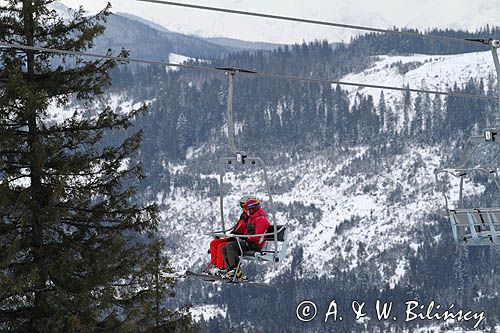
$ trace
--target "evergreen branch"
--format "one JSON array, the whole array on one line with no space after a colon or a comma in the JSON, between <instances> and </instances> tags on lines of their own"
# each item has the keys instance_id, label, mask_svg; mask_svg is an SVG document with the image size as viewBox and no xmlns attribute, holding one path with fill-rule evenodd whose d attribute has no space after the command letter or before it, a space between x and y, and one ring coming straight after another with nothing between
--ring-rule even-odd
<instances>
[{"instance_id":1,"label":"evergreen branch","mask_svg":"<svg viewBox=\"0 0 500 333\"><path fill-rule=\"evenodd\" d=\"M0 322L6 320L13 320L11 319L17 320L17 319L29 314L33 312L34 306L31 306L27 307L18 308L15 310L0 310Z\"/></svg>"},{"instance_id":2,"label":"evergreen branch","mask_svg":"<svg viewBox=\"0 0 500 333\"><path fill-rule=\"evenodd\" d=\"M10 7L4 6L0 6L0 11L15 12L17 12L22 13L22 9L13 7L14 6Z\"/></svg>"},{"instance_id":3,"label":"evergreen branch","mask_svg":"<svg viewBox=\"0 0 500 333\"><path fill-rule=\"evenodd\" d=\"M25 162L25 163L20 162L6 161L5 160L1 162L11 167L15 166L17 169L21 168L25 168L29 167L29 162Z\"/></svg>"},{"instance_id":4,"label":"evergreen branch","mask_svg":"<svg viewBox=\"0 0 500 333\"><path fill-rule=\"evenodd\" d=\"M9 183L16 181L23 178L28 178L31 176L29 175L20 175L20 176L10 179L5 179L2 181Z\"/></svg>"},{"instance_id":5,"label":"evergreen branch","mask_svg":"<svg viewBox=\"0 0 500 333\"><path fill-rule=\"evenodd\" d=\"M86 25L91 25L95 20L94 26L98 26L99 22L104 21L106 17L110 15L109 9L110 9L109 2L106 7L95 15L83 17L80 13L76 13L81 15L76 17L71 22L67 23L61 20L53 26L46 29L44 33L35 34L35 38L50 36L57 37L63 35L63 37L74 30L83 30L80 28L86 28ZM60 38L54 38L57 40Z\"/></svg>"},{"instance_id":6,"label":"evergreen branch","mask_svg":"<svg viewBox=\"0 0 500 333\"><path fill-rule=\"evenodd\" d=\"M69 206L58 204L56 204L55 207L58 208L70 210L80 212L84 212L97 214L114 215L122 215L120 214L127 215L141 213L147 209L145 208L130 208L126 209L110 210L102 210L86 208L77 207Z\"/></svg>"},{"instance_id":7,"label":"evergreen branch","mask_svg":"<svg viewBox=\"0 0 500 333\"><path fill-rule=\"evenodd\" d=\"M25 154L26 152L27 151L11 150L0 150L0 155L9 154Z\"/></svg>"},{"instance_id":8,"label":"evergreen branch","mask_svg":"<svg viewBox=\"0 0 500 333\"><path fill-rule=\"evenodd\" d=\"M87 219L78 219L71 217L73 218L60 218L60 221L65 224L80 228L80 227L91 228L101 230L111 229L114 230L125 230L136 226L136 223L127 223L122 220L115 220L107 219L99 221L99 224L93 223L88 223L95 220L91 218ZM102 223L119 224L117 225L102 225ZM86 224L80 224L84 222Z\"/></svg>"}]
</instances>

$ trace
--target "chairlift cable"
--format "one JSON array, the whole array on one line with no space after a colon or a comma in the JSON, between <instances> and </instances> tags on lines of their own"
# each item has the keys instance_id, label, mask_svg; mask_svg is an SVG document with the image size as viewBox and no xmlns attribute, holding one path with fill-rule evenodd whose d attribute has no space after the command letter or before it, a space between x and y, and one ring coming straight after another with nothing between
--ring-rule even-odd
<instances>
[{"instance_id":1,"label":"chairlift cable","mask_svg":"<svg viewBox=\"0 0 500 333\"><path fill-rule=\"evenodd\" d=\"M137 0L137 1L154 3L159 4L205 10L234 14L280 20L304 23L327 26L351 29L368 31L382 33L388 33L406 36L426 38L445 41L452 41L466 43L475 43L475 42L462 38L431 35L426 35L416 32L403 31L384 29L364 26L338 23L293 17L245 11L224 8L204 6L192 4L174 2L159 0Z\"/></svg>"},{"instance_id":2,"label":"chairlift cable","mask_svg":"<svg viewBox=\"0 0 500 333\"><path fill-rule=\"evenodd\" d=\"M294 81L300 81L313 83L349 86L353 86L363 88L369 88L391 90L439 95L466 98L486 100L498 100L498 96L488 96L432 90L409 88L381 85L352 82L348 82L328 79L321 79L310 77L303 77L279 74L241 70L238 74L245 75L256 76ZM116 61L124 63L129 62L158 65L173 67L207 71L212 72L222 72L226 73L229 69L186 64L182 64L160 61L131 58L107 55L85 52L74 51L25 45L13 43L0 42L0 48L10 48L45 52L62 54L76 56L82 56Z\"/></svg>"}]
</instances>

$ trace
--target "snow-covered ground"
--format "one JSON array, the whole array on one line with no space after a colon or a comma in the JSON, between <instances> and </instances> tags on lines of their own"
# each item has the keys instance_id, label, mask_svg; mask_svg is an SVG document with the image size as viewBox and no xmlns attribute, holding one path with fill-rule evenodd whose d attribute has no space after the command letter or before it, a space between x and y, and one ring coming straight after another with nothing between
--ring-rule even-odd
<instances>
[{"instance_id":1,"label":"snow-covered ground","mask_svg":"<svg viewBox=\"0 0 500 333\"><path fill-rule=\"evenodd\" d=\"M360 73L349 74L341 78L341 81L400 87L405 87L407 84L411 88L435 91L446 91L452 88L454 83L465 84L471 78L484 79L486 84L489 75L496 76L492 55L490 51L453 55L427 55L419 54L404 56L397 56L381 55L372 67ZM372 95L377 106L381 90L373 88L360 88L349 86L341 87L351 92L351 101L353 102L357 93L364 95ZM384 96L387 103L393 106L397 104L401 99L403 92L392 90L384 90ZM409 68L408 72L398 70L402 65Z\"/></svg>"},{"instance_id":2,"label":"snow-covered ground","mask_svg":"<svg viewBox=\"0 0 500 333\"><path fill-rule=\"evenodd\" d=\"M193 58L177 54L173 53L170 53L169 56L169 63L176 64L181 64L185 62L190 60L194 60ZM175 71L179 70L179 67L169 66L168 66L165 68L169 71Z\"/></svg>"},{"instance_id":3,"label":"snow-covered ground","mask_svg":"<svg viewBox=\"0 0 500 333\"><path fill-rule=\"evenodd\" d=\"M201 306L193 306L190 311L194 321L200 321L203 317L203 320L207 321L211 319L215 318L219 316L223 318L226 318L227 313L227 309L225 306L209 305L203 305Z\"/></svg>"},{"instance_id":4,"label":"snow-covered ground","mask_svg":"<svg viewBox=\"0 0 500 333\"><path fill-rule=\"evenodd\" d=\"M152 102L151 100L143 101L136 101L124 94L115 93L111 93L101 97L90 105L87 106L75 105L71 103L66 106L59 106L54 102L50 103L47 109L47 114L45 121L49 124L59 124L71 118L76 112L79 120L84 115L92 114L107 107L109 107L119 113L126 114L136 109L140 108L144 104L148 105Z\"/></svg>"}]
</instances>

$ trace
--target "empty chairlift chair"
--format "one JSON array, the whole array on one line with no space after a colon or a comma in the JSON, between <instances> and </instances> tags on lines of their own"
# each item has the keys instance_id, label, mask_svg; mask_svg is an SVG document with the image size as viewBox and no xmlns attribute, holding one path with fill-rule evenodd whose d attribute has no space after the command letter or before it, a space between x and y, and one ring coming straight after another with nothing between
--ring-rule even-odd
<instances>
[{"instance_id":1,"label":"empty chairlift chair","mask_svg":"<svg viewBox=\"0 0 500 333\"><path fill-rule=\"evenodd\" d=\"M460 166L455 168L444 168L435 170L435 179L438 184L442 184L445 178L438 178L446 174L459 178L458 203L458 208L452 205L447 194L447 190L444 185L441 188L445 201L446 210L452 229L454 239L456 243L466 245L500 245L500 208L499 204L488 207L472 206L469 202L467 208L464 202L464 178L478 174L483 174L494 183L496 192L496 198L499 198L500 187L496 171L499 154L488 154L481 150L484 146L497 149L500 141L495 139L500 130L500 126L484 130L484 136L476 136L470 137L465 146L466 153ZM497 92L499 100L498 109L500 114L500 65L497 50L500 46L500 40L491 40L475 39L474 41L485 44L489 46L492 54L497 75ZM490 166L485 166L472 163L472 167L469 167L473 154L479 152L484 156L493 157L489 162Z\"/></svg>"},{"instance_id":2,"label":"empty chairlift chair","mask_svg":"<svg viewBox=\"0 0 500 333\"><path fill-rule=\"evenodd\" d=\"M454 239L457 244L470 245L500 245L500 207L464 207L464 190L463 185L465 177L474 173L479 172L487 174L494 182L497 190L500 191L500 187L497 180L496 173L484 168L472 168L464 169L457 168L455 169L439 169L435 171L436 182L440 183L443 181L439 177L440 174L448 174L452 176L460 178L460 184L458 194L458 204L459 208L455 208L452 204L443 186L443 193L445 200L446 210L452 229Z\"/></svg>"}]
</instances>

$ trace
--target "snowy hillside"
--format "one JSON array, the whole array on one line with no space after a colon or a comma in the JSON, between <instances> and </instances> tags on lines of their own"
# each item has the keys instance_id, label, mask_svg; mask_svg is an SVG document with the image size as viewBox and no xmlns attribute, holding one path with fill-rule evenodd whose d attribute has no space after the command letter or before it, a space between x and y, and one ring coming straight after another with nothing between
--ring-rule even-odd
<instances>
[{"instance_id":1,"label":"snowy hillside","mask_svg":"<svg viewBox=\"0 0 500 333\"><path fill-rule=\"evenodd\" d=\"M482 79L486 80L490 75L496 76L492 55L490 51L453 55L421 55L398 56L381 55L371 68L360 73L355 73L344 76L340 81L362 83L400 87L404 87L408 84L410 88L430 90L448 91L456 81L456 83L465 85L470 78ZM345 86L343 88L348 90L352 93L351 97L354 101L356 93L373 95L376 104L378 103L379 89ZM402 92L391 90L384 90L386 103L393 105L401 99Z\"/></svg>"},{"instance_id":2,"label":"snowy hillside","mask_svg":"<svg viewBox=\"0 0 500 333\"><path fill-rule=\"evenodd\" d=\"M292 309L303 299L342 297L348 302L361 296L394 299L429 299L486 309L496 326L498 291L495 271L499 257L495 250L462 248L454 246L450 224L444 216L444 200L435 183L434 170L443 166L457 148L456 135L470 132L473 126L482 126L495 103L485 104L459 101L458 106L451 106L455 99L433 98L431 106L417 107L417 94L413 94L408 108L403 107L403 92L384 91L388 117L377 117L380 90L340 87L347 90L342 101L351 105L328 103L329 90L310 98L296 99L282 92L272 92L288 102L281 104L263 93L240 101L239 109L263 96L264 105L284 119L285 112L324 115L331 111L343 120L328 122L324 118L298 116L264 137L262 133L272 127L248 125L256 118L239 119L237 141L243 148L254 143L251 155L266 155L276 211L276 224L289 224L289 250L286 259L279 265L244 263L244 270L253 280L269 282L279 293L270 292L266 300L274 309L273 316L283 310L291 313L279 323L295 320ZM164 158L155 164L163 166L158 173L165 181L161 187L150 187L161 212L160 232L168 245L166 253L175 271L200 270L206 267L209 259L207 252L211 238L205 233L221 229L216 167L222 154L217 137L184 150L180 163ZM494 84L493 62L489 51L446 56L412 55L404 56L382 55L374 58L370 68L339 78L344 81L427 89L446 90L467 83L471 78L483 79L485 86ZM186 299L193 302L201 323L200 308L217 317L209 322L210 332L218 332L221 321L231 326L246 316L245 300L254 296L265 298L261 293L252 294L251 287L234 288L188 280L178 283ZM254 194L264 200L264 208L270 212L261 172L236 167L226 172L224 204L226 227L233 224L239 215L238 198L244 194ZM465 190L480 195L491 190L478 178L464 183ZM450 330L462 323L420 323L431 331ZM325 134L325 123L340 133L327 136L325 141L302 139L312 131L311 136ZM376 105L369 108L356 107L370 99L356 97L357 93L373 96ZM422 130L422 113L432 118L436 125ZM448 190L456 200L458 183L454 178ZM481 262L487 269L477 271L474 262ZM255 320L252 325L257 330L264 328ZM265 327L274 322L274 318L266 318ZM257 114L261 108L244 108ZM220 120L213 124L222 133ZM352 331L354 325L338 331ZM299 107L288 107L287 104L298 103ZM368 113L376 116L365 121ZM480 119L466 117L480 114ZM241 309L225 305L238 304ZM222 114L223 99L218 108ZM347 123L346 130L338 124ZM292 94L305 93L297 89ZM378 331L388 331L387 325ZM293 328L300 332L302 326ZM279 134L280 140L272 141Z\"/></svg>"}]
</instances>

